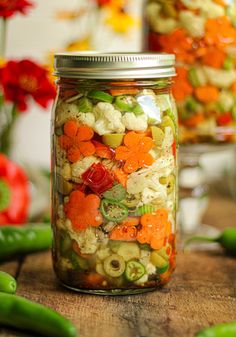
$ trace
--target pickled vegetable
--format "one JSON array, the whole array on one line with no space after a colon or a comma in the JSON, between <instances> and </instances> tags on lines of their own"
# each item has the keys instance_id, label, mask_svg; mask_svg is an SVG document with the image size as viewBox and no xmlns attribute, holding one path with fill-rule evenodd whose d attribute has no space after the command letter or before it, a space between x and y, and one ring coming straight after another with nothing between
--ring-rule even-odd
<instances>
[{"instance_id":1,"label":"pickled vegetable","mask_svg":"<svg viewBox=\"0 0 236 337\"><path fill-rule=\"evenodd\" d=\"M103 267L106 274L112 277L117 277L121 276L124 273L125 269L125 263L124 259L120 256L116 254L112 254L104 260Z\"/></svg>"},{"instance_id":2,"label":"pickled vegetable","mask_svg":"<svg viewBox=\"0 0 236 337\"><path fill-rule=\"evenodd\" d=\"M135 260L131 260L127 262L125 271L125 275L127 280L133 282L138 280L146 273L145 268L141 263Z\"/></svg>"},{"instance_id":3,"label":"pickled vegetable","mask_svg":"<svg viewBox=\"0 0 236 337\"><path fill-rule=\"evenodd\" d=\"M125 134L105 134L107 135L103 135L102 138L104 144L108 145L112 148L116 148L121 145Z\"/></svg>"},{"instance_id":4,"label":"pickled vegetable","mask_svg":"<svg viewBox=\"0 0 236 337\"><path fill-rule=\"evenodd\" d=\"M177 61L177 75L173 88L173 94L177 104L180 126L179 139L181 144L214 143L236 143L236 126L233 116L236 102L234 98L236 90L236 68L234 47L236 42L236 2L225 0L194 1L186 0L175 1L159 0L146 0L144 7L145 15L144 26L146 51L174 53ZM224 112L228 114L222 116L222 101L231 103ZM174 132L173 124L164 117L161 124L170 126Z\"/></svg>"},{"instance_id":5,"label":"pickled vegetable","mask_svg":"<svg viewBox=\"0 0 236 337\"><path fill-rule=\"evenodd\" d=\"M166 79L152 80L148 86L142 80L137 86L135 80L129 81L113 80L112 85L108 80L96 81L91 79L78 81L74 96L69 95L68 80L61 79L61 89L55 111L57 124L53 137L54 155L53 160L57 162L53 174L53 213L52 220L55 231L54 268L62 283L74 289L99 293L121 293L126 290L140 292L146 289L160 286L167 278L165 272L171 273L174 269L175 253L174 239L176 190L176 165L177 121L176 110L169 89L170 81ZM163 14L174 8L165 6L163 1ZM70 85L74 85L75 78Z\"/></svg>"}]
</instances>

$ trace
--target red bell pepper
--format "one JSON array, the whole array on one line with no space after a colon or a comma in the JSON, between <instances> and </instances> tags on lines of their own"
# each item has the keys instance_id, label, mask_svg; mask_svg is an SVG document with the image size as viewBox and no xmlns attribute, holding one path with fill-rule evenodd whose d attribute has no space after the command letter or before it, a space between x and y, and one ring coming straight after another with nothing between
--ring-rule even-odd
<instances>
[{"instance_id":1,"label":"red bell pepper","mask_svg":"<svg viewBox=\"0 0 236 337\"><path fill-rule=\"evenodd\" d=\"M233 121L233 120L232 116L230 112L225 112L225 113L218 117L217 119L217 123L219 126L223 126L227 125Z\"/></svg>"},{"instance_id":2,"label":"red bell pepper","mask_svg":"<svg viewBox=\"0 0 236 337\"><path fill-rule=\"evenodd\" d=\"M112 187L114 183L114 178L108 170L100 163L94 163L93 165L82 174L82 177L84 184L88 185L93 192L99 194L100 194L104 192Z\"/></svg>"},{"instance_id":3,"label":"red bell pepper","mask_svg":"<svg viewBox=\"0 0 236 337\"><path fill-rule=\"evenodd\" d=\"M15 163L11 161L4 155L0 153L0 225L7 224L21 224L25 222L27 218L28 214L30 197L29 196L29 182L27 177L22 168Z\"/></svg>"}]
</instances>

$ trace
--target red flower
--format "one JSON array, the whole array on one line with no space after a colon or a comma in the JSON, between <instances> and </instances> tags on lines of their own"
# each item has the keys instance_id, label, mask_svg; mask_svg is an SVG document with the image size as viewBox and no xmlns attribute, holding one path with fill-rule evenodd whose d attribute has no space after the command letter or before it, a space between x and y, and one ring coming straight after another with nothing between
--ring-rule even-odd
<instances>
[{"instance_id":1,"label":"red flower","mask_svg":"<svg viewBox=\"0 0 236 337\"><path fill-rule=\"evenodd\" d=\"M111 0L96 0L98 6L102 6L109 5L111 2Z\"/></svg>"},{"instance_id":2,"label":"red flower","mask_svg":"<svg viewBox=\"0 0 236 337\"><path fill-rule=\"evenodd\" d=\"M0 17L2 17L7 18L12 16L17 12L19 12L23 14L26 14L27 9L31 7L33 7L33 3L27 0L0 0Z\"/></svg>"},{"instance_id":3,"label":"red flower","mask_svg":"<svg viewBox=\"0 0 236 337\"><path fill-rule=\"evenodd\" d=\"M42 67L31 61L26 59L21 61L8 61L0 70L0 85L2 85L3 90L6 100L14 103L19 111L25 111L27 107L28 98L31 97L40 105L45 108L46 108L49 102L55 97L56 93L54 85L52 84L47 75L47 70Z\"/></svg>"},{"instance_id":4,"label":"red flower","mask_svg":"<svg viewBox=\"0 0 236 337\"><path fill-rule=\"evenodd\" d=\"M11 161L4 155L0 153L0 225L7 224L21 224L25 222L27 218L29 206L29 183L27 178L23 170L18 165Z\"/></svg>"}]
</instances>

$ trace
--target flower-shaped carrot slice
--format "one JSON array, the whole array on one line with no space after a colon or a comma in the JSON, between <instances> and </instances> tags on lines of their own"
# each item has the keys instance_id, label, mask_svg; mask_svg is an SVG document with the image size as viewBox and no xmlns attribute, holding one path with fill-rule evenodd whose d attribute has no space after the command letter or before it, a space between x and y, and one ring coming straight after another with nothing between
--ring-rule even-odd
<instances>
[{"instance_id":1,"label":"flower-shaped carrot slice","mask_svg":"<svg viewBox=\"0 0 236 337\"><path fill-rule=\"evenodd\" d=\"M168 219L168 214L167 210L163 209L158 209L155 213L151 213L145 214L142 216L140 221L142 226L141 230L139 232L138 230L137 239L140 243L148 243L154 249L159 249L163 247L165 243L166 238L170 235L171 231L171 224Z\"/></svg>"},{"instance_id":2,"label":"flower-shaped carrot slice","mask_svg":"<svg viewBox=\"0 0 236 337\"><path fill-rule=\"evenodd\" d=\"M68 120L64 125L64 135L60 136L59 141L60 146L67 152L67 157L71 162L75 162L79 160L81 155L86 156L92 156L95 152L95 147L91 141L93 137L94 133L90 127L86 125L79 125L77 121L73 120Z\"/></svg>"},{"instance_id":3,"label":"flower-shaped carrot slice","mask_svg":"<svg viewBox=\"0 0 236 337\"><path fill-rule=\"evenodd\" d=\"M126 173L132 173L140 168L152 165L154 161L153 158L149 152L153 147L154 145L152 138L145 136L132 131L128 132L124 138L124 146L119 146L116 150L115 159L125 161L124 168L123 168Z\"/></svg>"},{"instance_id":4,"label":"flower-shaped carrot slice","mask_svg":"<svg viewBox=\"0 0 236 337\"><path fill-rule=\"evenodd\" d=\"M82 191L73 191L70 195L68 203L65 204L64 209L66 216L70 219L75 230L84 230L88 227L93 226L91 227L96 227L102 224L102 216L99 210L100 203L100 199L97 195L93 194L85 195Z\"/></svg>"}]
</instances>

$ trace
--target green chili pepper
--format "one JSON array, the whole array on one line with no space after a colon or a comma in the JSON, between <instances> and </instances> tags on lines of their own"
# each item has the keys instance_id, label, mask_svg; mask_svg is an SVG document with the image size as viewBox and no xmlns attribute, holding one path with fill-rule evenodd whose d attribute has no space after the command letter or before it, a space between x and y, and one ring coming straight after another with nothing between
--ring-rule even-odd
<instances>
[{"instance_id":1,"label":"green chili pepper","mask_svg":"<svg viewBox=\"0 0 236 337\"><path fill-rule=\"evenodd\" d=\"M42 250L48 249L51 247L52 239L52 235L51 226L44 224L30 224L23 226L0 226L0 261L22 256L29 253L36 252Z\"/></svg>"},{"instance_id":2,"label":"green chili pepper","mask_svg":"<svg viewBox=\"0 0 236 337\"><path fill-rule=\"evenodd\" d=\"M117 184L112 187L112 188L108 190L104 193L103 192L103 196L107 199L115 201L120 201L124 199L125 199L126 195L126 190L121 184Z\"/></svg>"},{"instance_id":3,"label":"green chili pepper","mask_svg":"<svg viewBox=\"0 0 236 337\"><path fill-rule=\"evenodd\" d=\"M132 96L124 95L120 95L122 96L117 96L115 100L115 104L117 107L117 108L123 112L132 112L137 115L143 114L143 110L139 104L137 103L136 99Z\"/></svg>"},{"instance_id":4,"label":"green chili pepper","mask_svg":"<svg viewBox=\"0 0 236 337\"><path fill-rule=\"evenodd\" d=\"M235 337L236 335L236 321L233 322L227 323L226 323L210 327L202 330L195 335L195 337Z\"/></svg>"},{"instance_id":5,"label":"green chili pepper","mask_svg":"<svg viewBox=\"0 0 236 337\"><path fill-rule=\"evenodd\" d=\"M93 106L92 102L86 97L82 97L78 102L78 106L79 112L85 113L92 112Z\"/></svg>"},{"instance_id":6,"label":"green chili pepper","mask_svg":"<svg viewBox=\"0 0 236 337\"><path fill-rule=\"evenodd\" d=\"M93 90L88 93L88 97L94 99L96 99L100 101L111 103L113 102L113 96L109 95L111 94L105 93L107 92Z\"/></svg>"},{"instance_id":7,"label":"green chili pepper","mask_svg":"<svg viewBox=\"0 0 236 337\"><path fill-rule=\"evenodd\" d=\"M195 241L202 241L209 242L218 243L224 248L227 253L234 255L236 255L236 227L228 227L218 236L214 238L211 237L195 236L191 238L186 241L185 246Z\"/></svg>"},{"instance_id":8,"label":"green chili pepper","mask_svg":"<svg viewBox=\"0 0 236 337\"><path fill-rule=\"evenodd\" d=\"M14 294L16 292L17 284L15 279L9 274L5 272L1 271L0 272L0 292L8 293L10 294Z\"/></svg>"},{"instance_id":9,"label":"green chili pepper","mask_svg":"<svg viewBox=\"0 0 236 337\"><path fill-rule=\"evenodd\" d=\"M148 213L152 213L155 212L156 208L155 206L149 204L145 204L145 205L140 206L135 210L134 215L137 216L141 216Z\"/></svg>"},{"instance_id":10,"label":"green chili pepper","mask_svg":"<svg viewBox=\"0 0 236 337\"><path fill-rule=\"evenodd\" d=\"M225 60L223 64L223 69L228 70L232 70L234 67L234 58L230 55L228 55Z\"/></svg>"},{"instance_id":11,"label":"green chili pepper","mask_svg":"<svg viewBox=\"0 0 236 337\"><path fill-rule=\"evenodd\" d=\"M188 72L188 78L193 87L197 87L201 86L201 84L198 77L197 73L196 68L190 68Z\"/></svg>"},{"instance_id":12,"label":"green chili pepper","mask_svg":"<svg viewBox=\"0 0 236 337\"><path fill-rule=\"evenodd\" d=\"M112 221L119 222L125 219L128 215L128 210L126 206L118 202L106 199L103 199L101 203L101 211L105 219Z\"/></svg>"},{"instance_id":13,"label":"green chili pepper","mask_svg":"<svg viewBox=\"0 0 236 337\"><path fill-rule=\"evenodd\" d=\"M2 293L0 293L0 324L31 332L43 335L49 337L75 337L77 333L75 328L70 321L66 319L56 312L45 306L35 303L24 298L19 296Z\"/></svg>"},{"instance_id":14,"label":"green chili pepper","mask_svg":"<svg viewBox=\"0 0 236 337\"><path fill-rule=\"evenodd\" d=\"M132 282L136 281L142 277L146 272L145 267L139 262L135 260L131 260L127 262L125 271L125 275L127 280Z\"/></svg>"}]
</instances>

